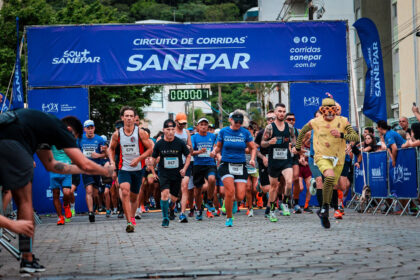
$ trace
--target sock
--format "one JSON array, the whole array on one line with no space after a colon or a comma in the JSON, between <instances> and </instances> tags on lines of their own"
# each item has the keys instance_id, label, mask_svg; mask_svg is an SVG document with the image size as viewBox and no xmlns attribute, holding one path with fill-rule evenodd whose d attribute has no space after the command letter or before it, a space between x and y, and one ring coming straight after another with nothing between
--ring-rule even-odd
<instances>
[{"instance_id":1,"label":"sock","mask_svg":"<svg viewBox=\"0 0 420 280\"><path fill-rule=\"evenodd\" d=\"M270 202L270 211L274 211L275 209L275 202Z\"/></svg>"},{"instance_id":2,"label":"sock","mask_svg":"<svg viewBox=\"0 0 420 280\"><path fill-rule=\"evenodd\" d=\"M285 204L289 204L289 196L285 195L284 196L283 203Z\"/></svg>"},{"instance_id":3,"label":"sock","mask_svg":"<svg viewBox=\"0 0 420 280\"><path fill-rule=\"evenodd\" d=\"M341 204L339 205L342 205L343 199L343 191L339 190L337 190L338 198L340 202L341 200Z\"/></svg>"},{"instance_id":4,"label":"sock","mask_svg":"<svg viewBox=\"0 0 420 280\"><path fill-rule=\"evenodd\" d=\"M322 189L317 189L316 195L319 207L322 207L323 203L323 193Z\"/></svg>"},{"instance_id":5,"label":"sock","mask_svg":"<svg viewBox=\"0 0 420 280\"><path fill-rule=\"evenodd\" d=\"M31 253L32 251L32 238L29 237L25 235L21 234L19 234L19 250L24 253Z\"/></svg>"},{"instance_id":6,"label":"sock","mask_svg":"<svg viewBox=\"0 0 420 280\"><path fill-rule=\"evenodd\" d=\"M169 204L168 200L161 200L160 203L161 206L162 216L164 219L168 219L168 216Z\"/></svg>"},{"instance_id":7,"label":"sock","mask_svg":"<svg viewBox=\"0 0 420 280\"><path fill-rule=\"evenodd\" d=\"M331 205L333 206L334 210L338 210L338 197L337 190L333 190Z\"/></svg>"},{"instance_id":8,"label":"sock","mask_svg":"<svg viewBox=\"0 0 420 280\"><path fill-rule=\"evenodd\" d=\"M117 207L114 207L114 212L117 212Z\"/></svg>"},{"instance_id":9,"label":"sock","mask_svg":"<svg viewBox=\"0 0 420 280\"><path fill-rule=\"evenodd\" d=\"M265 214L269 214L270 212L270 207L268 204L266 207Z\"/></svg>"},{"instance_id":10,"label":"sock","mask_svg":"<svg viewBox=\"0 0 420 280\"><path fill-rule=\"evenodd\" d=\"M327 176L324 181L323 188L323 204L327 204L330 205L331 203L333 192L334 183L335 179L334 176Z\"/></svg>"},{"instance_id":11,"label":"sock","mask_svg":"<svg viewBox=\"0 0 420 280\"><path fill-rule=\"evenodd\" d=\"M305 209L309 207L309 203L310 199L307 199L306 198L304 207Z\"/></svg>"},{"instance_id":12,"label":"sock","mask_svg":"<svg viewBox=\"0 0 420 280\"><path fill-rule=\"evenodd\" d=\"M299 205L299 199L294 199L294 205Z\"/></svg>"}]
</instances>

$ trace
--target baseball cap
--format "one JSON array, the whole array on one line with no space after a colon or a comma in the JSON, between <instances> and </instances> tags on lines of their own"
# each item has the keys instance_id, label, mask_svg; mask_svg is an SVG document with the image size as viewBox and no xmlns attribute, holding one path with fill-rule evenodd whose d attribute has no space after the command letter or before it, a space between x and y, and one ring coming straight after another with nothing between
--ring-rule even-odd
<instances>
[{"instance_id":1,"label":"baseball cap","mask_svg":"<svg viewBox=\"0 0 420 280\"><path fill-rule=\"evenodd\" d=\"M176 116L175 120L182 124L185 123L187 123L187 117L185 113L178 113Z\"/></svg>"},{"instance_id":2,"label":"baseball cap","mask_svg":"<svg viewBox=\"0 0 420 280\"><path fill-rule=\"evenodd\" d=\"M197 124L199 124L204 121L208 123L209 123L208 119L204 118L202 118L198 120Z\"/></svg>"},{"instance_id":3,"label":"baseball cap","mask_svg":"<svg viewBox=\"0 0 420 280\"><path fill-rule=\"evenodd\" d=\"M164 128L175 127L175 123L172 119L168 119L164 122L163 127Z\"/></svg>"},{"instance_id":4,"label":"baseball cap","mask_svg":"<svg viewBox=\"0 0 420 280\"><path fill-rule=\"evenodd\" d=\"M84 123L84 127L92 126L96 126L94 124L94 121L92 120L86 120Z\"/></svg>"}]
</instances>

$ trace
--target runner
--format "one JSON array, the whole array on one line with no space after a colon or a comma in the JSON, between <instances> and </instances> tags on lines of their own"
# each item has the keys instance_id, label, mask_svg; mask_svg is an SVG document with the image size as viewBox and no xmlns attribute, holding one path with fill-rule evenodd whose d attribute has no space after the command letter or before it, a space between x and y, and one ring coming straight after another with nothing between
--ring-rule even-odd
<instances>
[{"instance_id":1,"label":"runner","mask_svg":"<svg viewBox=\"0 0 420 280\"><path fill-rule=\"evenodd\" d=\"M11 222L6 221L6 226L19 232L19 249L21 253L20 272L24 273L45 272L45 267L39 264L37 259L33 253L32 240L34 213L32 203L32 181L34 165L33 154L36 152L47 171L63 174L76 174L85 173L107 175L112 172L113 167L108 165L103 167L89 160L81 153L71 132L76 130L78 135L82 135L83 128L79 120L73 117L66 117L62 121L51 115L36 110L26 109L20 109L1 114L0 123L0 175L0 184L6 190L11 190L17 209L19 222ZM55 160L50 149L52 145L64 151L76 165L69 165ZM31 225L28 230L27 223L21 220L31 221ZM22 229L22 223L26 229Z\"/></svg>"},{"instance_id":2,"label":"runner","mask_svg":"<svg viewBox=\"0 0 420 280\"><path fill-rule=\"evenodd\" d=\"M184 223L188 222L187 216L185 214L186 209L188 200L188 188L190 177L192 173L192 164L189 164L185 175L182 180L181 187L181 213L179 217L179 222ZM182 113L178 113L176 116L175 123L176 123L175 136L183 141L187 146L191 153L191 138L190 133L185 127L187 123L187 118L186 114ZM184 165L185 163L185 157L182 157Z\"/></svg>"},{"instance_id":3,"label":"runner","mask_svg":"<svg viewBox=\"0 0 420 280\"><path fill-rule=\"evenodd\" d=\"M293 196L294 212L292 212L296 214L300 214L303 212L302 211L299 204L299 197L300 193L303 189L303 185L300 185L299 174L300 176L300 169L299 164L300 156L298 155L294 155L293 153L292 158L292 162L293 176L292 180L293 184ZM298 137L299 132L297 128L294 127L296 122L295 115L294 113L288 112L286 115L286 122L290 125L288 126L293 127L295 137Z\"/></svg>"},{"instance_id":4,"label":"runner","mask_svg":"<svg viewBox=\"0 0 420 280\"><path fill-rule=\"evenodd\" d=\"M259 148L259 150L257 153L257 158L259 170L259 177L260 185L257 186L258 190L257 199L257 206L261 208L263 207L263 196L269 192L270 188L270 182L268 172L268 163L269 153L270 149L261 147L261 142L263 138L264 130L266 129L262 128L258 133L256 137L255 142ZM271 124L275 120L276 116L273 110L269 110L266 115L266 119L267 125ZM267 204L265 212L265 217L269 219L270 207L269 202Z\"/></svg>"},{"instance_id":5,"label":"runner","mask_svg":"<svg viewBox=\"0 0 420 280\"><path fill-rule=\"evenodd\" d=\"M309 204L311 197L311 193L310 189L312 182L312 175L311 170L309 166L310 151L311 145L311 132L308 132L304 137L302 144L305 150L304 156L300 156L299 163L299 167L300 171L299 178L300 189L302 192L303 188L303 181L305 182L306 188L306 195L304 207L303 212L312 214L313 213L312 209L309 208ZM321 184L322 182L322 177L321 179Z\"/></svg>"},{"instance_id":6,"label":"runner","mask_svg":"<svg viewBox=\"0 0 420 280\"><path fill-rule=\"evenodd\" d=\"M85 133L82 138L80 142L80 147L84 155L95 163L100 164L101 162L100 160L106 156L105 151L101 151L101 147L105 145L104 140L100 136L95 134L95 126L93 120L86 120L84 123L84 129ZM101 183L99 175L82 175L82 177L86 193L86 201L89 213L89 220L91 223L95 222L95 217L93 205L93 196L94 192L93 188L98 189Z\"/></svg>"},{"instance_id":7,"label":"runner","mask_svg":"<svg viewBox=\"0 0 420 280\"><path fill-rule=\"evenodd\" d=\"M135 214L137 207L137 200L142 180L142 168L145 164L145 160L151 153L153 148L153 144L146 132L134 124L134 119L136 112L134 108L129 106L123 106L120 111L120 115L125 125L116 132L113 133L109 149L109 156L112 164L115 157L115 150L118 144L120 145L120 152L118 180L122 194L122 205L127 222L126 232L134 232L134 226L136 225ZM116 173L114 177L115 180Z\"/></svg>"},{"instance_id":8,"label":"runner","mask_svg":"<svg viewBox=\"0 0 420 280\"><path fill-rule=\"evenodd\" d=\"M201 118L197 124L198 133L195 134L191 137L193 150L192 155L194 156L193 177L193 181L195 188L195 199L197 210L196 220L202 220L202 213L201 209L202 201L202 188L205 183L207 179L207 210L206 214L208 218L213 218L212 210L214 209L213 204L213 199L216 181L215 177L216 173L216 164L214 159L209 156L215 143L216 138L214 134L208 132L208 127L209 121L205 118Z\"/></svg>"},{"instance_id":9,"label":"runner","mask_svg":"<svg viewBox=\"0 0 420 280\"><path fill-rule=\"evenodd\" d=\"M222 129L220 131L217 138L217 143L214 149L209 155L214 158L220 151L222 156L221 163L218 170L222 180L225 190L225 205L227 217L225 225L232 228L233 224L232 216L233 204L235 197L238 202L243 200L245 196L245 191L248 174L247 173L245 165L246 164L245 151L247 147L250 149L251 158L249 162L251 166L255 167L256 147L250 132L241 126L244 122L244 116L242 112L237 110L229 115L230 126Z\"/></svg>"},{"instance_id":10,"label":"runner","mask_svg":"<svg viewBox=\"0 0 420 280\"><path fill-rule=\"evenodd\" d=\"M297 145L293 152L301 152L302 141L305 134L310 130L314 131L313 143L314 147L314 159L316 164L324 177L322 196L322 205L318 213L321 223L324 228L330 228L329 215L329 208L332 198L333 188L337 183L343 167L345 157L346 141L358 141L358 136L349 123L346 117L336 116L337 109L335 101L331 98L324 98L320 110L323 116L311 120L303 127L297 141Z\"/></svg>"},{"instance_id":11,"label":"runner","mask_svg":"<svg viewBox=\"0 0 420 280\"><path fill-rule=\"evenodd\" d=\"M261 146L265 148L270 147L269 158L269 170L270 190L269 194L270 212L270 222L277 222L277 218L275 212L275 204L277 197L277 189L279 184L279 180L282 174L285 181L283 201L280 206L283 216L290 216L289 204L292 187L293 170L292 167L292 156L288 145L295 142L294 129L285 122L286 109L285 105L280 103L275 106L276 120L265 128L264 137L263 135L264 140L261 142Z\"/></svg>"},{"instance_id":12,"label":"runner","mask_svg":"<svg viewBox=\"0 0 420 280\"><path fill-rule=\"evenodd\" d=\"M174 121L169 119L164 122L163 131L164 129L164 135L163 139L159 140L154 147L152 158L152 164L154 165L157 158L159 157L158 170L158 174L160 182L161 198L160 204L161 206L163 219L162 224L163 227L169 227L169 221L168 213L169 209L169 197L171 200L171 215L174 215L174 209L181 186L182 179L185 175L189 165L191 156L188 148L184 142L175 136L175 129L176 125ZM185 164L183 163L182 156L185 156Z\"/></svg>"}]
</instances>

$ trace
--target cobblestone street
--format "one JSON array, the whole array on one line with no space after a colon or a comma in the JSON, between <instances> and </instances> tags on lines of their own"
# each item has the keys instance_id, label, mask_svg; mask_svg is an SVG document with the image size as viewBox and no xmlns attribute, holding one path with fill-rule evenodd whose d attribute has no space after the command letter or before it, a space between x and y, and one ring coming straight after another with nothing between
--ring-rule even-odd
<instances>
[{"instance_id":1,"label":"cobblestone street","mask_svg":"<svg viewBox=\"0 0 420 280\"><path fill-rule=\"evenodd\" d=\"M76 216L71 223L59 227L55 225L55 218L43 217L43 224L37 226L34 252L42 264L47 268L46 272L34 275L44 279L116 279L141 278L264 279L268 278L285 279L420 279L420 219L408 217L360 214L348 209L343 220L338 222L333 220L331 229L326 230L321 227L318 217L314 214L293 215L289 217L281 217L277 223L271 223L264 218L264 210L256 210L253 218L247 218L244 210L235 215L234 228L225 228L223 216L198 222L190 218L188 225L172 221L169 228L161 228L161 213L145 213L137 225L135 233L129 235L125 231L125 222L113 216L107 220L104 215L98 215L96 223L90 225L87 216ZM19 277L19 263L3 249L0 253L0 275L6 279ZM17 240L12 242L17 246Z\"/></svg>"}]
</instances>

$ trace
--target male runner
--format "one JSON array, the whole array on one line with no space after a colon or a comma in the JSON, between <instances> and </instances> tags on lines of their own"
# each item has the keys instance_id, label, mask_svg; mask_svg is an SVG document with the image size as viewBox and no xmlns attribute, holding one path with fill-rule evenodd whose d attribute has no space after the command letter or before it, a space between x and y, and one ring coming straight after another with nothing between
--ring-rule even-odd
<instances>
[{"instance_id":1,"label":"male runner","mask_svg":"<svg viewBox=\"0 0 420 280\"><path fill-rule=\"evenodd\" d=\"M126 232L134 232L134 226L136 225L135 214L137 207L137 200L142 180L142 168L145 164L144 160L151 154L153 147L152 141L149 141L149 137L146 131L143 130L134 124L134 118L136 114L135 109L129 106L123 106L120 111L120 115L125 125L117 131L113 133L109 149L109 157L112 165L115 158L115 150L118 144L120 147L120 151L118 180L122 194L121 200L125 216L127 221ZM116 178L116 172L113 177Z\"/></svg>"},{"instance_id":2,"label":"male runner","mask_svg":"<svg viewBox=\"0 0 420 280\"><path fill-rule=\"evenodd\" d=\"M106 156L104 151L101 151L101 147L105 145L103 138L95 134L95 126L93 120L86 120L84 123L84 128L85 134L80 141L80 147L84 155L91 160L97 164L101 164L101 159ZM89 220L91 223L95 222L95 218L93 206L93 196L94 188L98 189L101 183L100 180L100 176L96 175L87 175L83 174L82 177L84 185L86 192L86 202L88 207L89 215Z\"/></svg>"},{"instance_id":3,"label":"male runner","mask_svg":"<svg viewBox=\"0 0 420 280\"><path fill-rule=\"evenodd\" d=\"M265 129L264 136L263 135L264 140L261 142L261 146L265 148L270 148L269 153L269 161L268 165L269 171L270 189L269 193L270 213L270 222L277 222L277 218L274 211L275 209L275 204L277 197L277 190L280 176L283 175L285 181L284 196L281 205L282 214L285 216L290 216L289 204L292 187L293 170L292 167L292 156L289 147L289 143L295 143L294 129L285 122L286 109L285 105L280 103L276 105L275 110L276 118L274 122L268 125Z\"/></svg>"},{"instance_id":4,"label":"male runner","mask_svg":"<svg viewBox=\"0 0 420 280\"><path fill-rule=\"evenodd\" d=\"M209 121L205 118L201 118L198 122L197 128L198 132L191 137L193 150L192 154L194 157L193 176L193 180L195 188L195 199L198 212L196 216L197 221L202 219L202 209L201 211L202 197L201 190L206 179L208 183L207 190L207 203L208 207L213 208L213 199L216 181L215 177L216 173L216 163L214 159L209 156L215 143L216 137L214 134L208 132L208 127ZM207 218L213 218L212 209L207 209Z\"/></svg>"},{"instance_id":5,"label":"male runner","mask_svg":"<svg viewBox=\"0 0 420 280\"><path fill-rule=\"evenodd\" d=\"M169 198L171 198L172 204L171 211L171 215L173 215L173 209L178 198L179 190L180 192L182 178L184 177L189 166L191 157L190 152L185 143L175 136L175 129L176 125L174 121L169 119L164 122L163 130L164 132L164 137L156 143L153 150L152 159L153 166L157 158L159 157L158 170L158 174L160 182L161 198L160 203L163 217L162 226L167 228L169 225L169 219L168 215L169 207ZM185 156L185 166L183 162L182 156Z\"/></svg>"},{"instance_id":6,"label":"male runner","mask_svg":"<svg viewBox=\"0 0 420 280\"><path fill-rule=\"evenodd\" d=\"M190 151L192 146L191 141L191 136L189 131L185 127L187 123L187 118L186 114L182 113L177 113L175 121L176 125L175 132L175 136L183 141L187 146ZM188 222L187 216L185 214L188 198L188 190L189 180L192 173L192 163L186 171L186 173L182 180L181 187L182 194L181 203L181 213L179 217L179 222L184 223ZM185 165L185 157L181 157L183 158L183 162Z\"/></svg>"},{"instance_id":7,"label":"male runner","mask_svg":"<svg viewBox=\"0 0 420 280\"><path fill-rule=\"evenodd\" d=\"M303 138L308 131L313 130L314 134L313 138L314 156L315 163L318 167L324 177L323 185L322 198L323 204L318 212L318 215L324 228L330 228L329 215L329 206L331 202L333 192L333 188L337 183L343 167L345 157L346 141L358 141L358 136L349 123L346 117L336 116L337 108L335 101L331 98L324 98L320 110L323 116L311 120L303 127L297 141L296 147L293 152L301 152L302 142Z\"/></svg>"}]
</instances>

